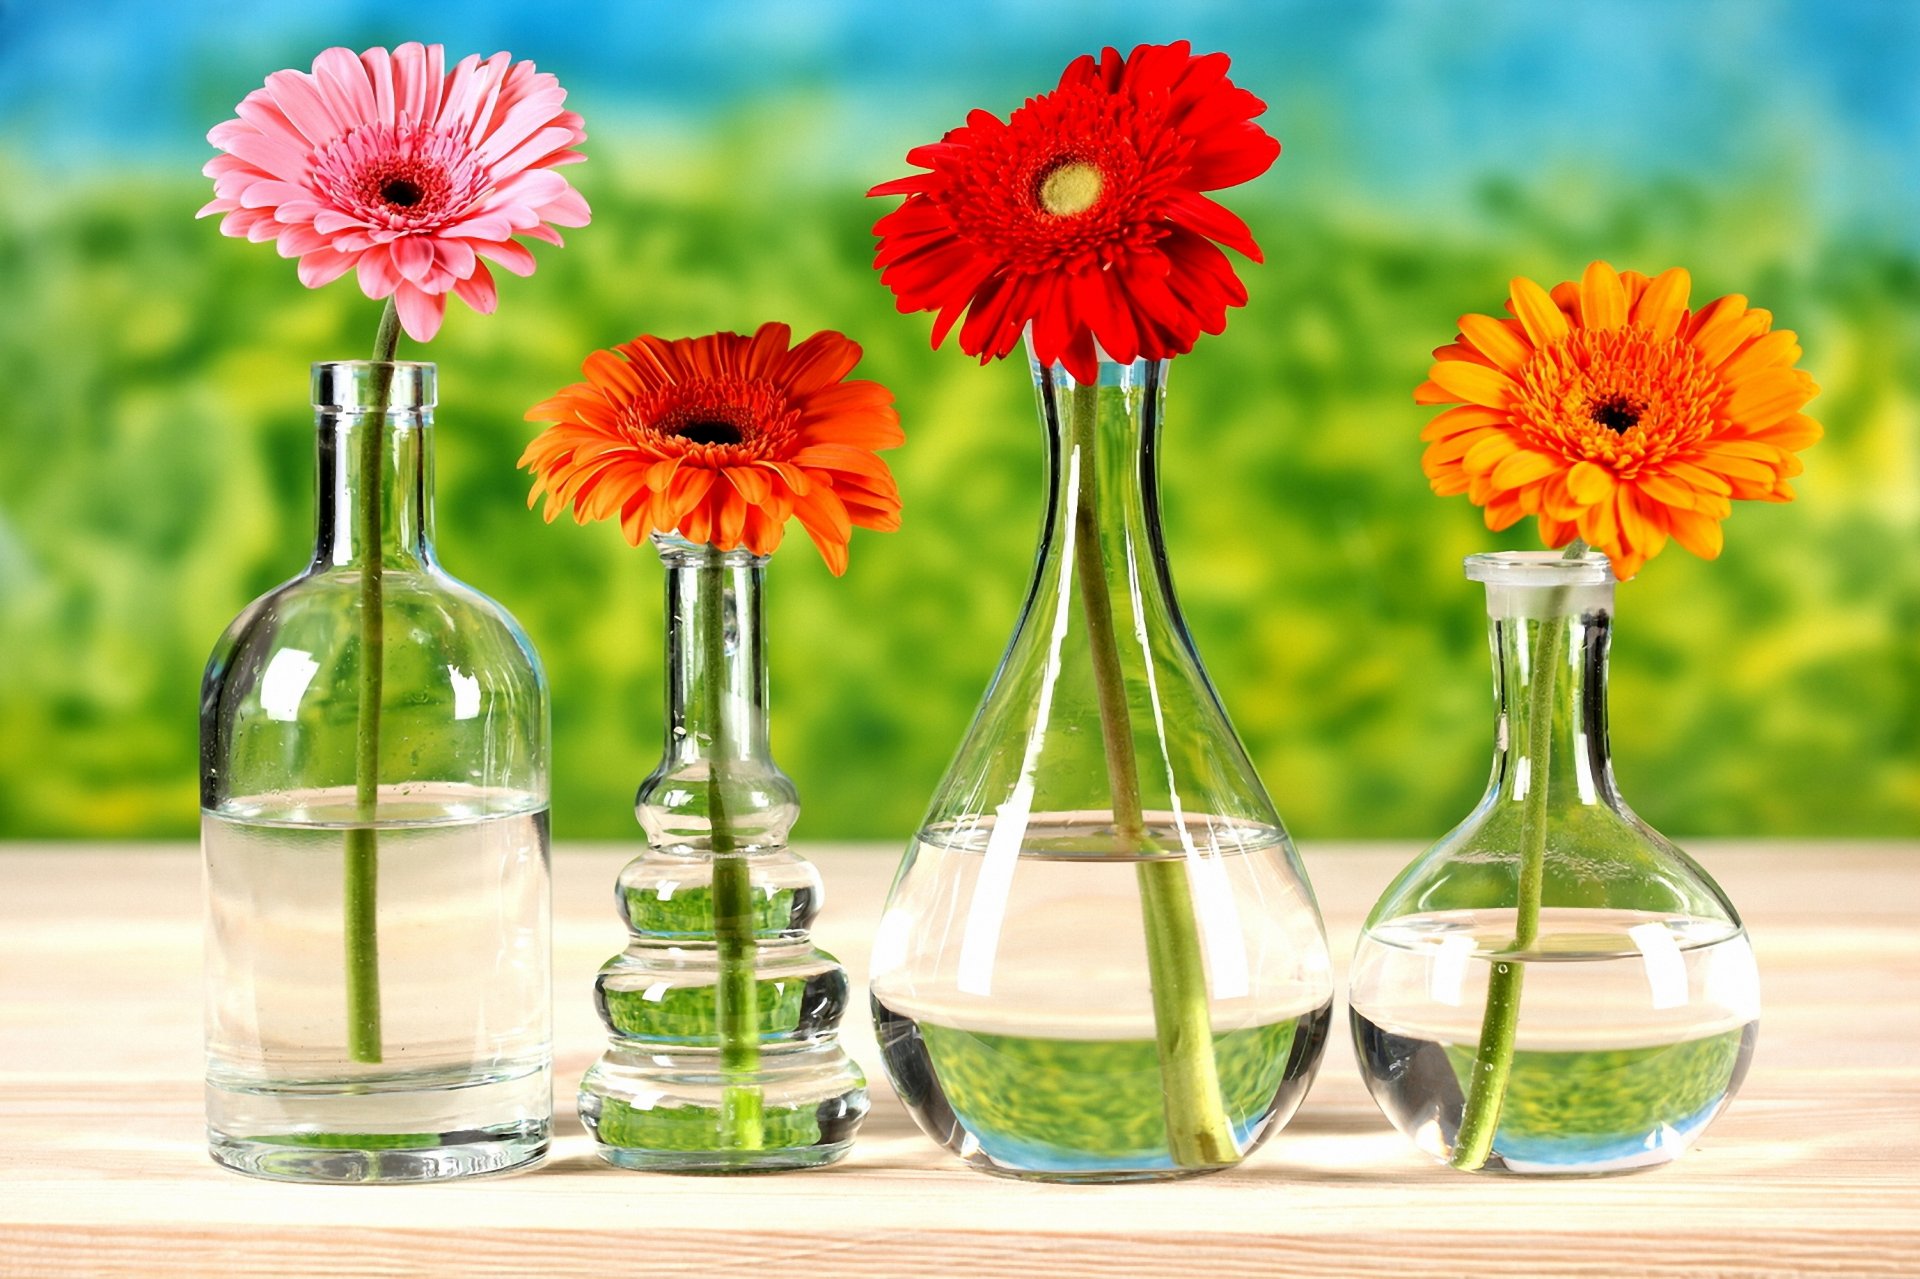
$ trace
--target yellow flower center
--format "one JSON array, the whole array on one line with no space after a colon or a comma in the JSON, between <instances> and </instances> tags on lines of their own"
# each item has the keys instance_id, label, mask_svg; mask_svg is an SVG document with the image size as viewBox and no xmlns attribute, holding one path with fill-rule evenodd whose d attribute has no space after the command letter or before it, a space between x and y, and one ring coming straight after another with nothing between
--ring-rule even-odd
<instances>
[{"instance_id":1,"label":"yellow flower center","mask_svg":"<svg viewBox=\"0 0 1920 1279\"><path fill-rule=\"evenodd\" d=\"M1096 167L1083 161L1070 160L1054 166L1041 179L1038 192L1039 202L1046 212L1055 216L1068 217L1086 212L1098 203L1103 187L1102 175Z\"/></svg>"}]
</instances>

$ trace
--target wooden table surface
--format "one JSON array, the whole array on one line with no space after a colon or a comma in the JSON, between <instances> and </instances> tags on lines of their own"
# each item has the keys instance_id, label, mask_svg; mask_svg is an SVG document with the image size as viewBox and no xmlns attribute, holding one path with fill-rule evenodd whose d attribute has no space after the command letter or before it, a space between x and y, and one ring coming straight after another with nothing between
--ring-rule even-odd
<instances>
[{"instance_id":1,"label":"wooden table surface","mask_svg":"<svg viewBox=\"0 0 1920 1279\"><path fill-rule=\"evenodd\" d=\"M1694 844L1742 910L1760 955L1765 1009L1753 1071L1731 1110L1684 1160L1665 1169L1614 1178L1548 1182L1462 1176L1435 1165L1387 1126L1363 1091L1340 1015L1319 1077L1297 1118L1240 1169L1184 1183L1087 1188L1016 1183L967 1170L921 1135L888 1090L857 991L846 1040L873 1080L874 1109L849 1160L829 1171L708 1179L615 1171L599 1163L573 1112L572 1088L601 1045L588 988L597 965L623 941L609 889L630 848L562 847L554 858L558 1141L549 1162L529 1174L428 1187L306 1187L256 1181L216 1169L201 1143L198 857L185 847L0 846L0 1276L597 1276L1167 1276L1920 1275L1920 846ZM897 849L813 848L830 889L818 936L864 984L867 948ZM1306 851L1341 968L1365 909L1413 849L1331 845Z\"/></svg>"}]
</instances>

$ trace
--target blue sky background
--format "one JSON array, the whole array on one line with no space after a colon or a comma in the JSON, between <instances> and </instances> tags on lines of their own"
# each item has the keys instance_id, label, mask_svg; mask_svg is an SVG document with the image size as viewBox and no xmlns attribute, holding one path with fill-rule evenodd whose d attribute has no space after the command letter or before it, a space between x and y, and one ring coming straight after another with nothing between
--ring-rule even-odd
<instances>
[{"instance_id":1,"label":"blue sky background","mask_svg":"<svg viewBox=\"0 0 1920 1279\"><path fill-rule=\"evenodd\" d=\"M792 127L783 144L781 180L862 181L890 175L905 147L936 134L977 104L1003 113L1075 54L1095 46L1184 37L1234 54L1237 78L1265 96L1291 159L1265 182L1331 198L1457 208L1489 174L1533 180L1564 173L1603 192L1609 172L1745 184L1759 200L1787 191L1829 231L1920 241L1920 5L1900 0L1447 0L1270 0L1264 3L1193 2L902 4L895 0L716 0L710 3L530 4L520 0L464 0L155 4L141 0L0 0L0 109L6 150L76 177L111 166L173 168L208 154L203 133L272 68L301 65L326 44L442 40L454 53L506 48L560 74L594 127L594 148L643 168L649 148L697 138L718 119L776 111Z\"/></svg>"}]
</instances>

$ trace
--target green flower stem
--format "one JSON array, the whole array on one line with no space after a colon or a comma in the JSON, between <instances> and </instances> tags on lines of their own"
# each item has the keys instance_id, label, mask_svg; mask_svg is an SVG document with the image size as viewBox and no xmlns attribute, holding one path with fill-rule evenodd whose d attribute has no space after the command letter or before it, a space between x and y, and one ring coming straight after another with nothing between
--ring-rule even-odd
<instances>
[{"instance_id":1,"label":"green flower stem","mask_svg":"<svg viewBox=\"0 0 1920 1279\"><path fill-rule=\"evenodd\" d=\"M701 612L702 678L709 735L708 814L713 871L712 904L719 974L716 995L716 1019L724 1082L719 1136L723 1150L758 1150L764 1145L763 1095L757 1082L760 1030L755 973L756 923L749 860L736 852L726 812L725 769L729 758L726 737L725 567L715 552L701 566L703 607Z\"/></svg>"},{"instance_id":2,"label":"green flower stem","mask_svg":"<svg viewBox=\"0 0 1920 1279\"><path fill-rule=\"evenodd\" d=\"M1147 947L1157 1049L1170 1152L1177 1167L1212 1167L1237 1163L1239 1154L1223 1103L1211 1029L1205 973L1186 866L1178 858L1140 861L1137 870ZM1145 827L1132 727L1100 532L1097 457L1099 386L1094 383L1077 385L1071 391L1070 430L1080 467L1074 516L1076 571L1086 618L1116 832L1122 846L1143 853L1151 850Z\"/></svg>"},{"instance_id":3,"label":"green flower stem","mask_svg":"<svg viewBox=\"0 0 1920 1279\"><path fill-rule=\"evenodd\" d=\"M348 1043L352 1060L374 1064L383 1060L377 919L378 853L377 817L379 784L380 720L384 676L383 509L381 482L386 442L385 420L400 329L395 303L389 299L381 315L373 353L374 402L362 415L358 472L360 583L359 617L361 652L359 671L355 781L356 825L346 833L344 876L344 916Z\"/></svg>"},{"instance_id":4,"label":"green flower stem","mask_svg":"<svg viewBox=\"0 0 1920 1279\"><path fill-rule=\"evenodd\" d=\"M1514 939L1506 952L1523 955L1537 940L1543 889L1555 688L1567 626L1566 603L1571 587L1560 586L1549 595L1534 643L1528 696L1527 755L1529 763L1528 789L1522 808L1520 867ZM1474 1171L1484 1166L1491 1152L1514 1063L1525 961L1514 959L1494 962L1466 1101L1450 1162L1457 1170ZM1568 547L1563 558L1578 559L1589 547L1577 538Z\"/></svg>"}]
</instances>

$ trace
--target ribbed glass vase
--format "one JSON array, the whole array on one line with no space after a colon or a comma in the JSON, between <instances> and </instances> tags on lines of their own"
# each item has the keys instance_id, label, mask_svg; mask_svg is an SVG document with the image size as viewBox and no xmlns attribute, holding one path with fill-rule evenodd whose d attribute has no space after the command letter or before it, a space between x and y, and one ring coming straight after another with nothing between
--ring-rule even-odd
<instances>
[{"instance_id":1,"label":"ribbed glass vase","mask_svg":"<svg viewBox=\"0 0 1920 1279\"><path fill-rule=\"evenodd\" d=\"M595 998L613 1042L580 1084L580 1112L604 1159L621 1167L667 1171L757 1171L819 1166L843 1157L869 1107L864 1076L836 1041L849 990L844 968L810 941L809 926L824 902L818 871L787 846L799 809L795 788L770 755L762 599L765 559L658 535L655 542L666 568L668 705L664 758L639 789L635 810L649 847L620 874L616 898L631 939L600 971Z\"/></svg>"}]
</instances>

